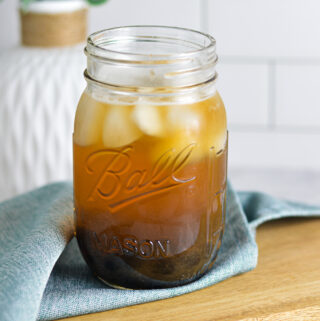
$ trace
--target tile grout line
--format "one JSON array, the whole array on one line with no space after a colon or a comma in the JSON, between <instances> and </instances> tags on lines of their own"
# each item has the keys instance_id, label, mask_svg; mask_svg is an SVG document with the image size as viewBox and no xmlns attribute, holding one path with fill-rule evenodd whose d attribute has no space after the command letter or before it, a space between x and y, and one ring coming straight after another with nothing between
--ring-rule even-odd
<instances>
[{"instance_id":1,"label":"tile grout line","mask_svg":"<svg viewBox=\"0 0 320 321\"><path fill-rule=\"evenodd\" d=\"M254 56L232 55L223 55L223 53L220 57L223 63L232 64L263 64L272 61L276 64L290 65L299 66L319 66L320 62L320 58L306 57L274 57Z\"/></svg>"},{"instance_id":2,"label":"tile grout line","mask_svg":"<svg viewBox=\"0 0 320 321\"><path fill-rule=\"evenodd\" d=\"M241 125L237 124L230 124L229 127L230 132L245 133L251 134L254 133L269 133L290 134L295 134L320 135L320 129L317 127L312 127L304 126L306 127L286 126L282 125L276 127L276 130L272 130L267 126L262 125L242 124Z\"/></svg>"},{"instance_id":3,"label":"tile grout line","mask_svg":"<svg viewBox=\"0 0 320 321\"><path fill-rule=\"evenodd\" d=\"M273 60L269 60L268 65L268 115L267 124L268 122L268 127L270 130L274 130L276 126L276 83L275 85L276 79L276 62Z\"/></svg>"}]
</instances>

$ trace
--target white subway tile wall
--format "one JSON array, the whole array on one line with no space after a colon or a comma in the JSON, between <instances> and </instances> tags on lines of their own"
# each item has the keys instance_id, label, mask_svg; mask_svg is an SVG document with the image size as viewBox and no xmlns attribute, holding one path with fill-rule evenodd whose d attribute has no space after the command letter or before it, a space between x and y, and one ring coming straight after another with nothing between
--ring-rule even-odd
<instances>
[{"instance_id":1,"label":"white subway tile wall","mask_svg":"<svg viewBox=\"0 0 320 321\"><path fill-rule=\"evenodd\" d=\"M293 170L306 169L319 170L319 156L320 137L319 133L280 130L270 131L259 130L245 131L235 131L231 130L229 136L229 164L231 168L259 168L263 167L268 168L281 168Z\"/></svg>"},{"instance_id":2,"label":"white subway tile wall","mask_svg":"<svg viewBox=\"0 0 320 321\"><path fill-rule=\"evenodd\" d=\"M200 29L201 13L200 15L201 5L201 0L116 0L109 0L108 4L102 7L96 6L92 7L90 11L90 32L92 32L110 27L125 25L130 25L145 24L178 26L196 29Z\"/></svg>"},{"instance_id":3,"label":"white subway tile wall","mask_svg":"<svg viewBox=\"0 0 320 321\"><path fill-rule=\"evenodd\" d=\"M275 86L276 90L275 96L276 107L275 105L276 115L276 124L280 126L305 127L319 127L320 123L320 64L290 64L281 63L276 66L276 82Z\"/></svg>"},{"instance_id":4,"label":"white subway tile wall","mask_svg":"<svg viewBox=\"0 0 320 321\"><path fill-rule=\"evenodd\" d=\"M220 59L217 69L219 73L218 86L227 106L230 132L230 167L284 167L320 169L320 0L156 0L110 0L104 6L90 8L90 32L108 27L132 24L152 24L173 25L197 29L211 33L217 40L217 49ZM3 0L0 4L0 49L4 49L18 43L19 26L17 12L17 2L10 0Z\"/></svg>"},{"instance_id":5,"label":"white subway tile wall","mask_svg":"<svg viewBox=\"0 0 320 321\"><path fill-rule=\"evenodd\" d=\"M223 98L225 104L228 108L228 120L230 124L239 125L252 125L267 126L268 124L269 91L268 74L268 64L225 63L222 58L217 66L218 76L217 86L220 93Z\"/></svg>"},{"instance_id":6,"label":"white subway tile wall","mask_svg":"<svg viewBox=\"0 0 320 321\"><path fill-rule=\"evenodd\" d=\"M208 31L215 35L220 44L220 54L225 55L236 55L252 57L320 57L320 47L319 43L320 33L319 22L320 0L208 0Z\"/></svg>"},{"instance_id":7,"label":"white subway tile wall","mask_svg":"<svg viewBox=\"0 0 320 321\"><path fill-rule=\"evenodd\" d=\"M225 101L229 116L230 132L230 151L229 162L231 167L280 167L320 169L320 40L320 0L207 0L203 3L207 10L207 16L204 30L214 35L217 41L217 50L220 57L220 90ZM240 70L244 75L237 75Z\"/></svg>"}]
</instances>

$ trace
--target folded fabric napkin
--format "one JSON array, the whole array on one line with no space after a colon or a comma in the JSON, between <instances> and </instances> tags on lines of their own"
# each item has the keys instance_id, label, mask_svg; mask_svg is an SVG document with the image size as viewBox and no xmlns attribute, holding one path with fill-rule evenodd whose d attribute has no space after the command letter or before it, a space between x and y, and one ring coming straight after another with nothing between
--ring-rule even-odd
<instances>
[{"instance_id":1,"label":"folded fabric napkin","mask_svg":"<svg viewBox=\"0 0 320 321\"><path fill-rule=\"evenodd\" d=\"M312 206L278 200L265 194L246 192L236 193L228 184L226 226L221 249L213 269L199 280L187 285L175 288L156 290L118 290L107 287L94 277L82 258L77 246L76 240L72 239L74 231L73 220L72 187L71 183L56 183L4 202L0 206L0 321L18 321L48 320L106 310L173 297L207 287L237 274L251 270L256 266L258 253L254 235L256 227L265 221L289 216L320 216L320 207Z\"/></svg>"}]
</instances>

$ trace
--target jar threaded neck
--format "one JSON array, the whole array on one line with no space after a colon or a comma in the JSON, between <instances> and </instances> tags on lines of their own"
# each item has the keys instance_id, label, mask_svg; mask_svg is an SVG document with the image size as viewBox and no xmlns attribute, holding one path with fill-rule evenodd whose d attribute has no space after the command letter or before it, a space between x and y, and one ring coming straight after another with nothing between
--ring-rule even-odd
<instances>
[{"instance_id":1,"label":"jar threaded neck","mask_svg":"<svg viewBox=\"0 0 320 321\"><path fill-rule=\"evenodd\" d=\"M215 50L215 39L209 35L193 30L175 27L153 26L128 26L109 29L97 32L89 36L85 52L88 58L87 76L89 80L104 84L123 87L182 88L200 85L216 79L215 66L217 62L217 56Z\"/></svg>"}]
</instances>

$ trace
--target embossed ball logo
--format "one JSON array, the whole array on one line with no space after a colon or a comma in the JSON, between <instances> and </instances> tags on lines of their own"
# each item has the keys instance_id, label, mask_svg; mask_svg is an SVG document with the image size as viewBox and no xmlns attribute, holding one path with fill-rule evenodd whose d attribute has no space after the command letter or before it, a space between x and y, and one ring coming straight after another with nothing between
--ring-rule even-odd
<instances>
[{"instance_id":1,"label":"embossed ball logo","mask_svg":"<svg viewBox=\"0 0 320 321\"><path fill-rule=\"evenodd\" d=\"M86 170L89 175L93 175L97 177L96 181L88 196L88 201L93 202L98 198L105 200L109 211L114 212L128 205L156 194L159 194L195 180L196 176L188 177L184 177L181 170L188 162L196 144L190 144L177 153L172 149L168 150L158 158L150 169L139 169L133 166L132 161L132 157L134 157L134 150L132 146L127 146L119 150L109 149L104 149L93 152L87 157L86 164ZM101 162L101 158L106 166L97 173L96 162Z\"/></svg>"}]
</instances>

